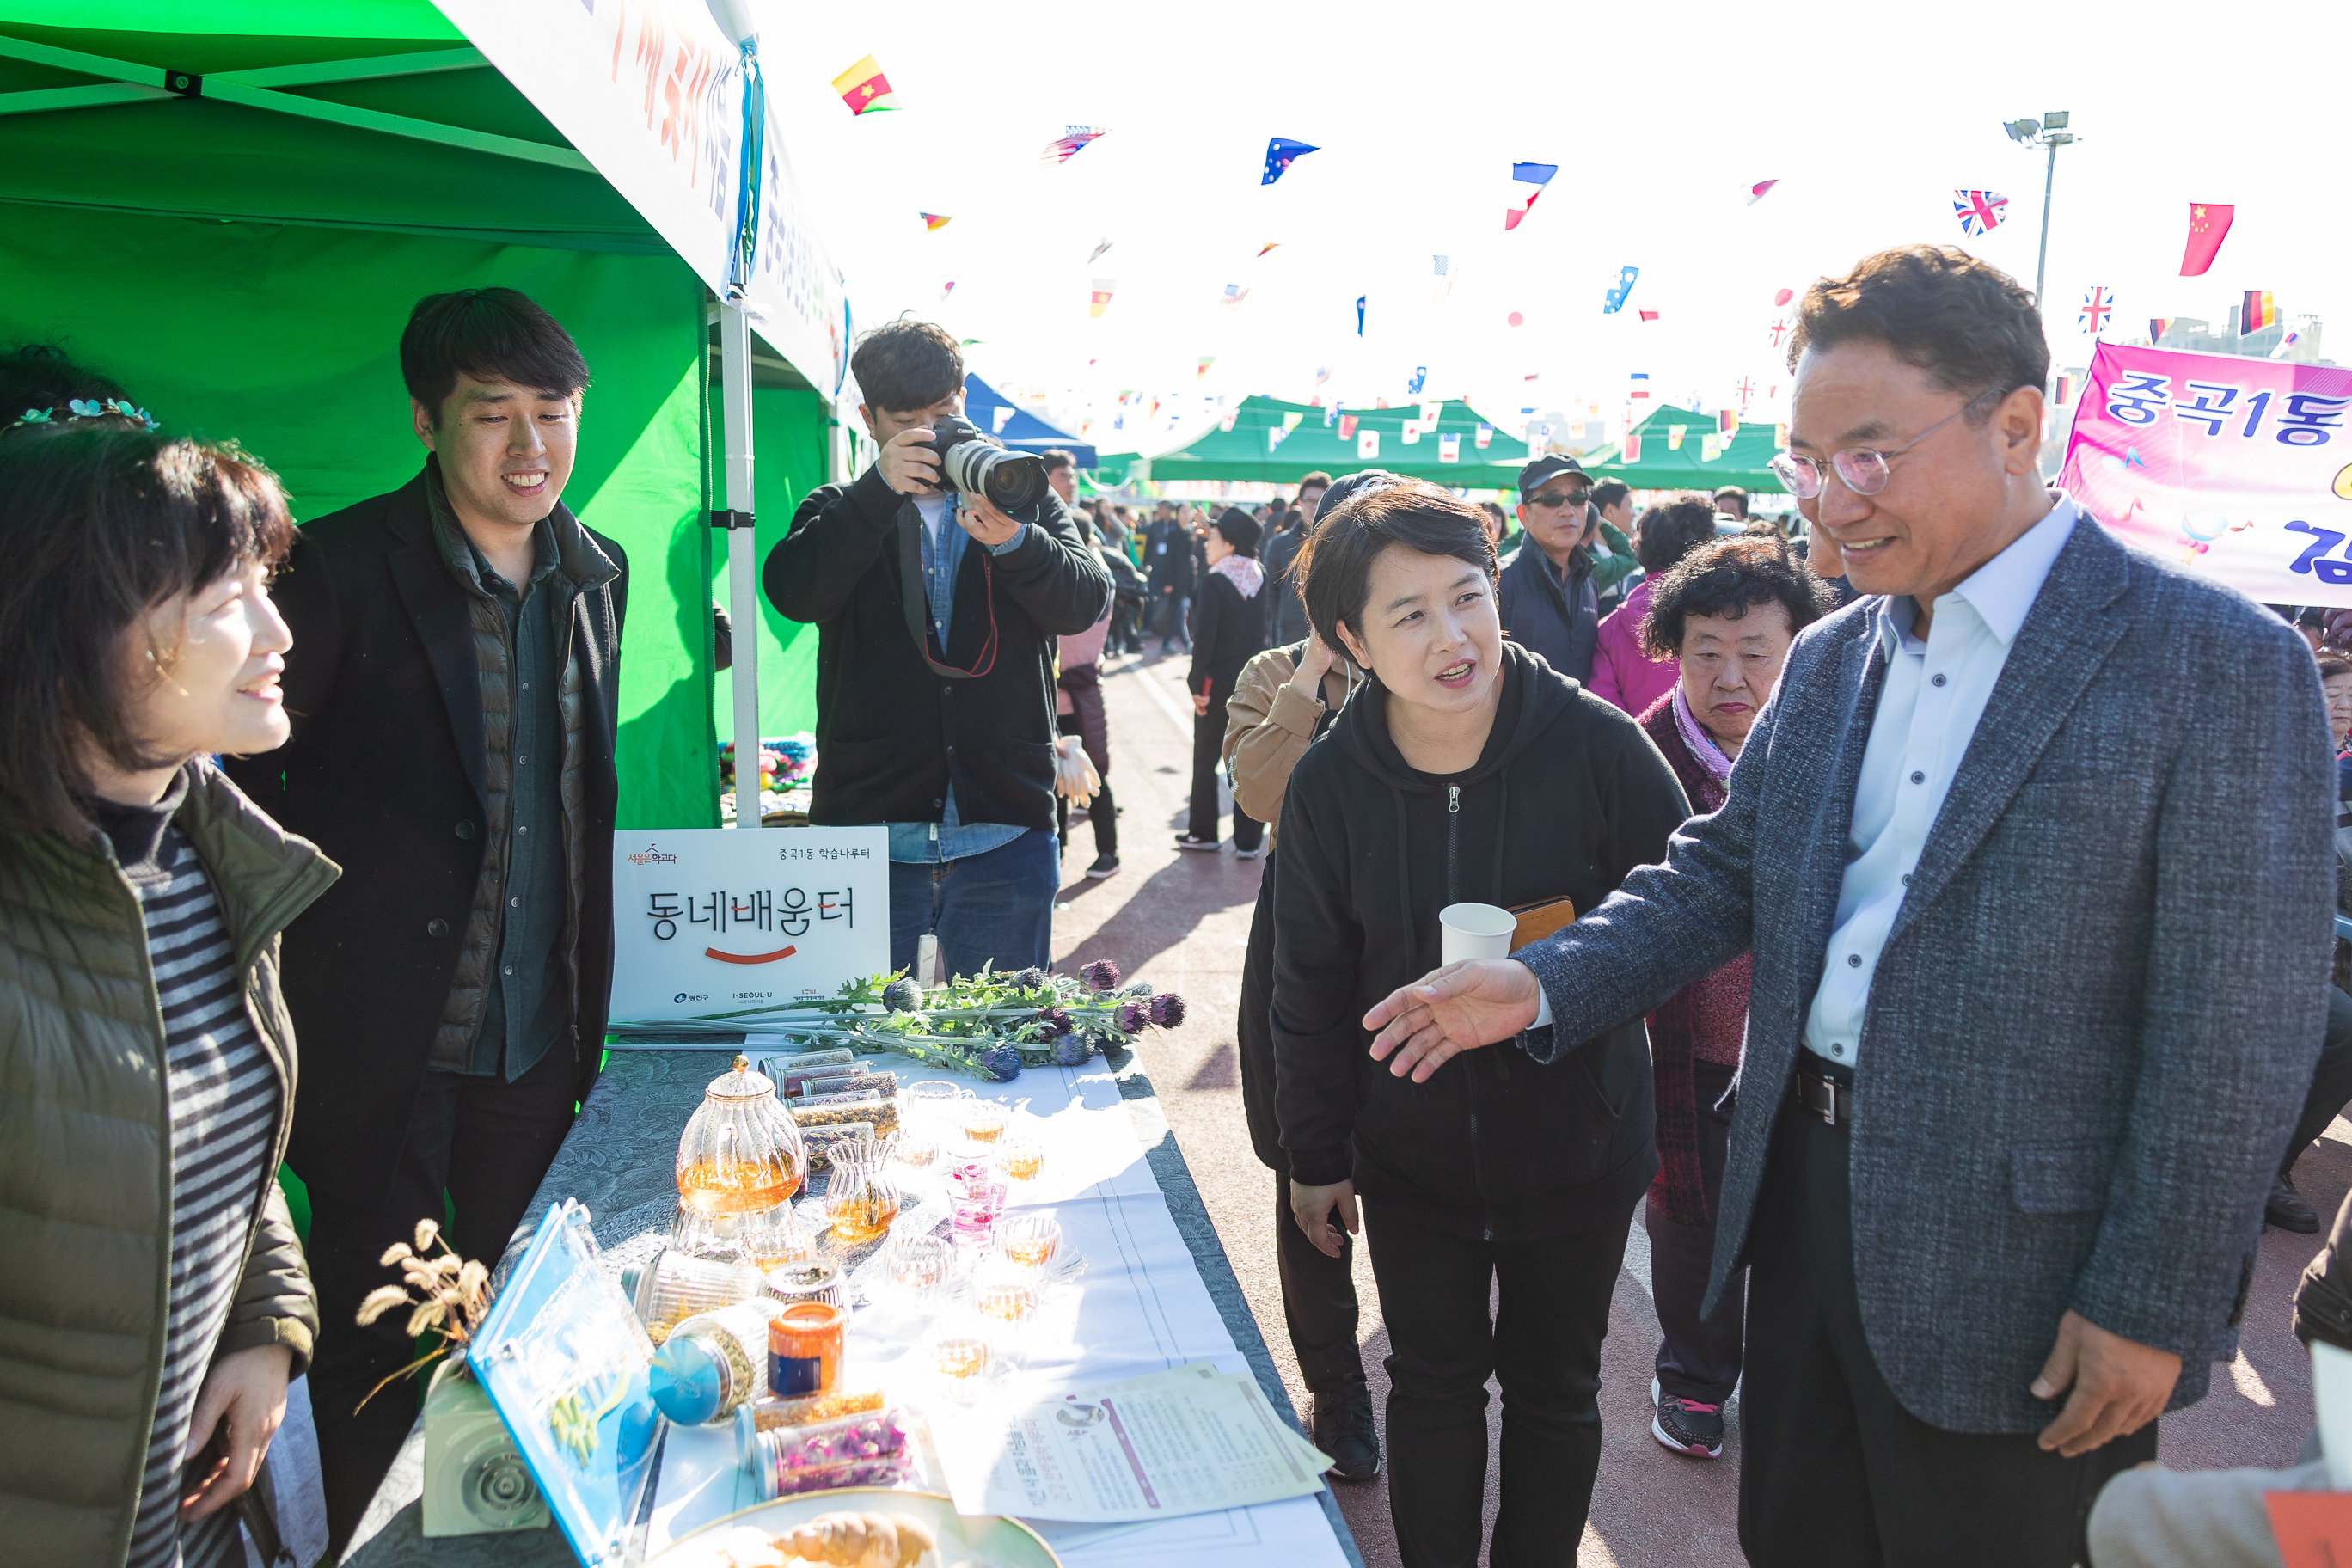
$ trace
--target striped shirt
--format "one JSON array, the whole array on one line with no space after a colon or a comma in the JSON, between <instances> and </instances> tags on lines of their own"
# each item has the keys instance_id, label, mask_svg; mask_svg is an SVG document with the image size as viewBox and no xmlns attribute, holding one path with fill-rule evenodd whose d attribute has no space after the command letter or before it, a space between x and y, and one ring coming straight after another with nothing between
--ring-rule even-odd
<instances>
[{"instance_id":1,"label":"striped shirt","mask_svg":"<svg viewBox=\"0 0 2352 1568\"><path fill-rule=\"evenodd\" d=\"M243 1272L247 1235L268 1168L278 1110L278 1082L244 1006L242 980L210 881L191 845L167 820L181 793L175 790L149 819L163 818L151 854L124 867L140 897L165 1032L168 1102L171 1108L172 1214L169 1304L161 1384L128 1560L132 1568L209 1568L245 1560L234 1507L184 1527L177 1511L186 1488L183 1463L197 1397ZM122 845L121 814L110 813L109 832Z\"/></svg>"}]
</instances>

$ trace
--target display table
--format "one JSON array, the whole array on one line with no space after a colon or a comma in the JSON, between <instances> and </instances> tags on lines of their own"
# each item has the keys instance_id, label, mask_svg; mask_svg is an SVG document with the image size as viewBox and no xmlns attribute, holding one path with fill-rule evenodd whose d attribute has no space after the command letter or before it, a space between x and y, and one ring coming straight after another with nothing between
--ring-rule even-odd
<instances>
[{"instance_id":1,"label":"display table","mask_svg":"<svg viewBox=\"0 0 2352 1568\"><path fill-rule=\"evenodd\" d=\"M1052 1204L1089 1263L1070 1341L1031 1358L1030 1374L1049 1382L1101 1381L1198 1359L1246 1366L1276 1409L1290 1417L1288 1398L1139 1058L1126 1050L1078 1068L1031 1068L1009 1085L957 1080L1034 1119L1048 1159L1033 1201ZM738 1047L760 1052L758 1046L615 1051L535 1196L516 1247L549 1208L574 1197L600 1217L656 1213L676 1196L673 1170L678 1138L708 1085ZM1124 1527L1043 1527L1069 1568L1220 1555L1231 1568L1362 1564L1328 1489L1311 1499ZM425 1540L421 1534L422 1428L415 1429L341 1561L372 1568L413 1564L522 1568L575 1561L557 1531ZM700 1520L665 1497L654 1530L656 1545ZM904 1082L931 1071L893 1058Z\"/></svg>"}]
</instances>

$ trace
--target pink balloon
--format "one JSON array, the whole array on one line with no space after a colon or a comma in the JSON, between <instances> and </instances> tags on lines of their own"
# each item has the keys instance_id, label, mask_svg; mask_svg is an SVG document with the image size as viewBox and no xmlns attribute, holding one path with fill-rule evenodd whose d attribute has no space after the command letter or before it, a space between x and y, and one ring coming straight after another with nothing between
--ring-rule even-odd
<instances>
[{"instance_id":1,"label":"pink balloon","mask_svg":"<svg viewBox=\"0 0 2352 1568\"><path fill-rule=\"evenodd\" d=\"M1793 290L1785 288L1777 291L1774 300L1775 306L1784 306L1789 303L1793 297Z\"/></svg>"},{"instance_id":2,"label":"pink balloon","mask_svg":"<svg viewBox=\"0 0 2352 1568\"><path fill-rule=\"evenodd\" d=\"M1507 325L1516 328L1523 325L1523 315L1517 311L1512 311L1507 317Z\"/></svg>"}]
</instances>

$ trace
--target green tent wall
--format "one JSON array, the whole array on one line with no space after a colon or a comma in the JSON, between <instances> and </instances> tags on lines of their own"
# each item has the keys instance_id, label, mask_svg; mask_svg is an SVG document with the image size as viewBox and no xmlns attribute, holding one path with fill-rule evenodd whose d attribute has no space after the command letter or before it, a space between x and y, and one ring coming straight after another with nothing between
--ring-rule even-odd
<instances>
[{"instance_id":1,"label":"green tent wall","mask_svg":"<svg viewBox=\"0 0 2352 1568\"><path fill-rule=\"evenodd\" d=\"M1527 458L1527 447L1495 427L1487 448L1475 447L1475 431L1484 421L1465 401L1444 401L1435 433L1424 431L1413 445L1402 441L1402 425L1418 417L1418 403L1386 408L1340 410L1357 419L1356 434L1376 429L1381 435L1379 456L1361 459L1355 436L1340 439L1336 425L1324 425L1325 409L1253 395L1243 400L1230 432L1213 426L1181 448L1143 460L1130 454L1103 454L1104 474L1122 474L1160 483L1181 480L1292 482L1316 469L1336 475L1373 467L1455 488L1514 489ZM1460 436L1458 462L1441 463L1438 437L1447 433ZM1294 412L1301 422L1270 452L1268 433Z\"/></svg>"},{"instance_id":2,"label":"green tent wall","mask_svg":"<svg viewBox=\"0 0 2352 1568\"><path fill-rule=\"evenodd\" d=\"M1674 405L1663 405L1634 427L1643 435L1640 462L1623 463L1622 444L1580 459L1583 467L1598 478L1618 479L1636 489L1711 491L1728 483L1752 492L1782 492L1785 488L1767 465L1778 450L1775 425L1742 422L1723 452L1712 462L1702 461L1704 437L1717 431L1717 416L1693 413ZM1670 427L1678 425L1685 427L1679 451L1669 449Z\"/></svg>"},{"instance_id":3,"label":"green tent wall","mask_svg":"<svg viewBox=\"0 0 2352 1568\"><path fill-rule=\"evenodd\" d=\"M620 666L622 826L702 826L718 823L714 751L727 702L713 680L709 613L726 553L705 522L716 485L720 428L702 285L617 194L593 173L208 100L165 100L0 116L0 342L52 341L120 380L173 431L236 438L282 475L302 521L405 483L421 463L395 360L398 333L416 298L441 289L502 283L529 292L572 331L593 371L568 505L628 551L633 582ZM204 73L464 47L464 38L425 0L52 0L16 6L0 0L0 36L125 61ZM564 140L498 71L483 66L289 89L308 97L562 149ZM825 401L788 368L755 395L761 542L781 536L793 503L824 475L827 438ZM764 611L757 641L765 728L793 731L813 723L814 633ZM80 87L103 79L47 64L0 58L0 92Z\"/></svg>"}]
</instances>

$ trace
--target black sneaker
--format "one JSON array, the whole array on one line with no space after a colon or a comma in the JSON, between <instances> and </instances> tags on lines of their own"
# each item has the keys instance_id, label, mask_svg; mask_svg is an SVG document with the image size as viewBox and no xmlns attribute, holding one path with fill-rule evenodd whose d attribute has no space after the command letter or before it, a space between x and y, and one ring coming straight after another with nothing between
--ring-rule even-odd
<instances>
[{"instance_id":1,"label":"black sneaker","mask_svg":"<svg viewBox=\"0 0 2352 1568\"><path fill-rule=\"evenodd\" d=\"M1696 1458L1713 1459L1720 1457L1724 1439L1725 1426L1720 1405L1689 1402L1677 1396L1663 1395L1659 1381L1654 1377L1651 1390L1654 1405L1653 1436L1660 1444L1670 1450Z\"/></svg>"},{"instance_id":2,"label":"black sneaker","mask_svg":"<svg viewBox=\"0 0 2352 1568\"><path fill-rule=\"evenodd\" d=\"M1215 852L1221 847L1221 840L1214 838L1200 838L1187 834L1177 837L1174 844L1178 849Z\"/></svg>"},{"instance_id":3,"label":"black sneaker","mask_svg":"<svg viewBox=\"0 0 2352 1568\"><path fill-rule=\"evenodd\" d=\"M1310 1433L1315 1447L1336 1461L1328 1474L1350 1481L1369 1481L1380 1474L1381 1452L1369 1388L1364 1383L1355 1383L1313 1395Z\"/></svg>"},{"instance_id":4,"label":"black sneaker","mask_svg":"<svg viewBox=\"0 0 2352 1568\"><path fill-rule=\"evenodd\" d=\"M2300 1194L2287 1172L2276 1175L2266 1202L2265 1220L2268 1225L2294 1234L2316 1234L2321 1228L2319 1217L2313 1207Z\"/></svg>"},{"instance_id":5,"label":"black sneaker","mask_svg":"<svg viewBox=\"0 0 2352 1568\"><path fill-rule=\"evenodd\" d=\"M1114 856L1106 854L1099 857L1087 870L1084 875L1089 879L1105 879L1116 874L1120 869L1120 861Z\"/></svg>"}]
</instances>

